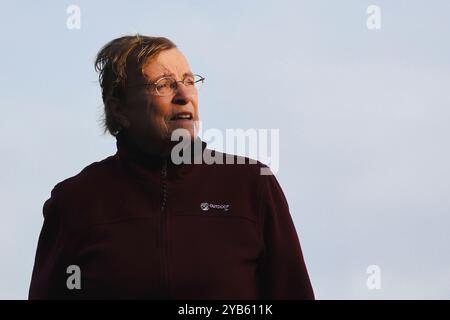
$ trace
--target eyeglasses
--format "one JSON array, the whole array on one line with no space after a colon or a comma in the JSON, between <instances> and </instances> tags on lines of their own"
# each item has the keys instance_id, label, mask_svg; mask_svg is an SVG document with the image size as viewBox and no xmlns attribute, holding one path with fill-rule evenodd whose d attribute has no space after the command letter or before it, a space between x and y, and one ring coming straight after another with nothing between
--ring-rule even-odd
<instances>
[{"instance_id":1,"label":"eyeglasses","mask_svg":"<svg viewBox=\"0 0 450 320\"><path fill-rule=\"evenodd\" d=\"M178 81L172 77L167 76L160 78L154 82L150 83L145 83L131 86L127 86L127 88L131 88L143 86L147 86L151 87L158 96L168 96L174 94L178 88L178 83L182 83L186 88L191 90L198 89L203 85L205 78L196 74L186 76L182 81Z\"/></svg>"}]
</instances>

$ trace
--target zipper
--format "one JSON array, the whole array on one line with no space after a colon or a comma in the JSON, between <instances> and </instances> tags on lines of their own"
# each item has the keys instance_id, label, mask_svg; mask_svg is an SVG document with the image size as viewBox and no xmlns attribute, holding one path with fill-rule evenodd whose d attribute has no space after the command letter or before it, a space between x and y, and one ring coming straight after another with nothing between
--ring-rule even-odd
<instances>
[{"instance_id":1,"label":"zipper","mask_svg":"<svg viewBox=\"0 0 450 320\"><path fill-rule=\"evenodd\" d=\"M161 249L162 251L161 262L163 290L163 294L164 298L169 298L169 293L168 270L168 260L167 237L166 233L167 231L167 217L166 208L168 195L167 184L167 159L164 158L161 171L161 188L162 186L161 195Z\"/></svg>"},{"instance_id":2,"label":"zipper","mask_svg":"<svg viewBox=\"0 0 450 320\"><path fill-rule=\"evenodd\" d=\"M165 158L163 161L161 172L162 187L161 200L161 212L164 212L165 210L166 205L167 201L167 161Z\"/></svg>"}]
</instances>

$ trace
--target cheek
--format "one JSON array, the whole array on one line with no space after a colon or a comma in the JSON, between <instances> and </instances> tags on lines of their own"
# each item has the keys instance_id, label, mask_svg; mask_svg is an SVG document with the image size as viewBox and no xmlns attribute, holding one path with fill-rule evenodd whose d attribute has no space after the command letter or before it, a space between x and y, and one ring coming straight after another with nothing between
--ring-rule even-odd
<instances>
[{"instance_id":1,"label":"cheek","mask_svg":"<svg viewBox=\"0 0 450 320\"><path fill-rule=\"evenodd\" d=\"M191 101L194 109L195 114L198 115L199 112L198 107L198 97L196 96L194 97L193 97Z\"/></svg>"},{"instance_id":2,"label":"cheek","mask_svg":"<svg viewBox=\"0 0 450 320\"><path fill-rule=\"evenodd\" d=\"M166 109L164 108L160 105L149 105L149 118L151 122L151 124L154 130L157 133L164 135L166 135L168 131L168 127L167 120L168 116L166 113Z\"/></svg>"}]
</instances>

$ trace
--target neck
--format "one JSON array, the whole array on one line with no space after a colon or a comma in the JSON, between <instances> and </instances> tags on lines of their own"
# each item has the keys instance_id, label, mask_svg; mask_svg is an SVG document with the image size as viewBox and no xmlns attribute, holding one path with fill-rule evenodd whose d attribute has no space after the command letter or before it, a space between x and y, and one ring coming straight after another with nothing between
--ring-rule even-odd
<instances>
[{"instance_id":1,"label":"neck","mask_svg":"<svg viewBox=\"0 0 450 320\"><path fill-rule=\"evenodd\" d=\"M146 155L153 157L165 157L170 154L171 147L170 141L165 141L154 139L137 139L128 134L126 131L118 133L116 139L126 145L133 150Z\"/></svg>"}]
</instances>

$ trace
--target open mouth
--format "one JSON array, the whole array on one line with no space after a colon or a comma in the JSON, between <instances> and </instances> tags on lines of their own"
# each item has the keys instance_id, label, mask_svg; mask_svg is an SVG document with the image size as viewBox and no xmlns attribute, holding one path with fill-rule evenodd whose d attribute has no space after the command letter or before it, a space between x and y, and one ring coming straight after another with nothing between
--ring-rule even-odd
<instances>
[{"instance_id":1,"label":"open mouth","mask_svg":"<svg viewBox=\"0 0 450 320\"><path fill-rule=\"evenodd\" d=\"M192 120L193 116L192 117L192 113L188 112L179 112L181 113L177 113L171 118L170 119L171 121L188 120Z\"/></svg>"}]
</instances>

